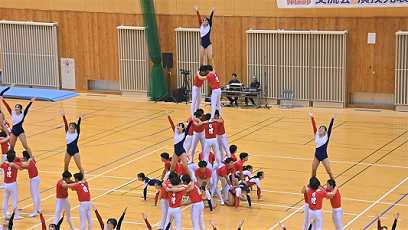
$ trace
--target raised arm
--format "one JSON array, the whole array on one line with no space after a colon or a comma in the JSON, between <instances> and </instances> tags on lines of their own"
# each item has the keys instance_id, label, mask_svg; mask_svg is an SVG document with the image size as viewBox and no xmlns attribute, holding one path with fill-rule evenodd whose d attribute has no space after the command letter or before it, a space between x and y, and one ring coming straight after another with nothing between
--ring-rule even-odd
<instances>
[{"instance_id":1,"label":"raised arm","mask_svg":"<svg viewBox=\"0 0 408 230\"><path fill-rule=\"evenodd\" d=\"M60 111L61 114L63 118L65 130L65 132L67 132L69 127L68 128L68 123L66 117L65 116L65 112L64 111Z\"/></svg>"},{"instance_id":2,"label":"raised arm","mask_svg":"<svg viewBox=\"0 0 408 230\"><path fill-rule=\"evenodd\" d=\"M400 214L401 213L398 213L394 214L394 219L395 217L394 222L392 228L392 230L395 230L397 225L397 221Z\"/></svg>"},{"instance_id":3,"label":"raised arm","mask_svg":"<svg viewBox=\"0 0 408 230\"><path fill-rule=\"evenodd\" d=\"M1 122L0 122L0 126L3 131L6 132L7 136L8 137L9 137L9 133L8 129L9 130L5 124L4 123L4 119L5 121L4 115L1 111L0 109L0 121L3 121Z\"/></svg>"},{"instance_id":4,"label":"raised arm","mask_svg":"<svg viewBox=\"0 0 408 230\"><path fill-rule=\"evenodd\" d=\"M199 24L200 28L202 24L202 22L200 14L198 10L199 8L196 6L194 6L197 13Z\"/></svg>"},{"instance_id":5,"label":"raised arm","mask_svg":"<svg viewBox=\"0 0 408 230\"><path fill-rule=\"evenodd\" d=\"M215 7L214 7L212 12L210 16L209 23L209 24L212 29L212 20L214 12L214 10L217 8Z\"/></svg>"},{"instance_id":6,"label":"raised arm","mask_svg":"<svg viewBox=\"0 0 408 230\"><path fill-rule=\"evenodd\" d=\"M84 115L85 114L80 114L77 124L77 130L78 136L80 133L80 128L81 120Z\"/></svg>"},{"instance_id":7,"label":"raised arm","mask_svg":"<svg viewBox=\"0 0 408 230\"><path fill-rule=\"evenodd\" d=\"M8 229L11 230L13 229L13 222L16 210L14 210L11 216L9 221L9 225Z\"/></svg>"},{"instance_id":8,"label":"raised arm","mask_svg":"<svg viewBox=\"0 0 408 230\"><path fill-rule=\"evenodd\" d=\"M314 132L314 135L316 135L317 129L313 114L314 113L310 113L307 115L311 116L311 119Z\"/></svg>"},{"instance_id":9,"label":"raised arm","mask_svg":"<svg viewBox=\"0 0 408 230\"><path fill-rule=\"evenodd\" d=\"M381 225L381 223L379 215L377 213L377 221L378 219L377 224L377 230L382 230Z\"/></svg>"},{"instance_id":10,"label":"raised arm","mask_svg":"<svg viewBox=\"0 0 408 230\"><path fill-rule=\"evenodd\" d=\"M126 207L123 212L121 216L117 225L117 228L115 229L120 230L121 226L122 223L126 213L127 209L127 207Z\"/></svg>"},{"instance_id":11,"label":"raised arm","mask_svg":"<svg viewBox=\"0 0 408 230\"><path fill-rule=\"evenodd\" d=\"M0 96L3 96L5 92L7 92L13 85L14 87L14 83L11 87L8 87L4 89L4 90L0 92Z\"/></svg>"},{"instance_id":12,"label":"raised arm","mask_svg":"<svg viewBox=\"0 0 408 230\"><path fill-rule=\"evenodd\" d=\"M336 114L337 115L333 115L331 121L331 122L329 126L328 135L328 137L330 137L333 125L335 117L338 115Z\"/></svg>"},{"instance_id":13,"label":"raised arm","mask_svg":"<svg viewBox=\"0 0 408 230\"><path fill-rule=\"evenodd\" d=\"M170 124L174 133L175 130L175 126L174 123L171 118L167 110L166 113Z\"/></svg>"},{"instance_id":14,"label":"raised arm","mask_svg":"<svg viewBox=\"0 0 408 230\"><path fill-rule=\"evenodd\" d=\"M142 214L142 215L146 224L147 228L150 230L152 230L152 228L148 220L147 219L147 214L143 213Z\"/></svg>"},{"instance_id":15,"label":"raised arm","mask_svg":"<svg viewBox=\"0 0 408 230\"><path fill-rule=\"evenodd\" d=\"M189 131L189 130L191 127L193 123L193 121L190 121L189 124L188 124L186 129L184 133L185 137L188 135Z\"/></svg>"},{"instance_id":16,"label":"raised arm","mask_svg":"<svg viewBox=\"0 0 408 230\"><path fill-rule=\"evenodd\" d=\"M102 219L98 211L96 206L94 205L92 205L93 210L94 210L96 215L101 228L101 230L104 230L104 226L105 227Z\"/></svg>"},{"instance_id":17,"label":"raised arm","mask_svg":"<svg viewBox=\"0 0 408 230\"><path fill-rule=\"evenodd\" d=\"M42 212L39 213L42 226L42 230L47 230L47 228L45 220L43 216Z\"/></svg>"},{"instance_id":18,"label":"raised arm","mask_svg":"<svg viewBox=\"0 0 408 230\"><path fill-rule=\"evenodd\" d=\"M9 105L4 99L1 95L0 99L4 102L3 103L6 107L10 115L12 114L12 111Z\"/></svg>"},{"instance_id":19,"label":"raised arm","mask_svg":"<svg viewBox=\"0 0 408 230\"><path fill-rule=\"evenodd\" d=\"M36 97L32 98L30 102L26 107L24 111L24 116L26 116L28 112L29 109L34 101L35 101Z\"/></svg>"}]
</instances>

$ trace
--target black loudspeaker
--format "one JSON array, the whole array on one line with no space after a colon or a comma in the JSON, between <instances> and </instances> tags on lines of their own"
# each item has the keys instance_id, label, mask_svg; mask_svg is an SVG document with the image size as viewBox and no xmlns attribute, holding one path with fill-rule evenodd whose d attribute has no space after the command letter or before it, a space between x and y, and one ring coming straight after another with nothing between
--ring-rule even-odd
<instances>
[{"instance_id":1,"label":"black loudspeaker","mask_svg":"<svg viewBox=\"0 0 408 230\"><path fill-rule=\"evenodd\" d=\"M184 88L178 88L173 90L173 95L177 102L179 102L179 103L183 101L184 99Z\"/></svg>"},{"instance_id":2,"label":"black loudspeaker","mask_svg":"<svg viewBox=\"0 0 408 230\"><path fill-rule=\"evenodd\" d=\"M163 67L165 69L172 69L173 67L173 53L162 53Z\"/></svg>"}]
</instances>

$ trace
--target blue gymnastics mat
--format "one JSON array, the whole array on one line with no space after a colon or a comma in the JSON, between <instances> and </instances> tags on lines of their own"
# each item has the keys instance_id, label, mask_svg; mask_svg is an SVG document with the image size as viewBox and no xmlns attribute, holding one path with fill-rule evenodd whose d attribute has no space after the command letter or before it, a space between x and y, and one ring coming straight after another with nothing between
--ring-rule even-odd
<instances>
[{"instance_id":1,"label":"blue gymnastics mat","mask_svg":"<svg viewBox=\"0 0 408 230\"><path fill-rule=\"evenodd\" d=\"M26 99L28 100L34 97L38 98L35 100L48 101L58 101L74 97L79 96L79 94L75 92L72 91L60 90L44 89L26 88L22 88L14 87L10 89L3 95L4 98L21 99ZM0 91L4 90L4 89L8 87L0 87Z\"/></svg>"}]
</instances>

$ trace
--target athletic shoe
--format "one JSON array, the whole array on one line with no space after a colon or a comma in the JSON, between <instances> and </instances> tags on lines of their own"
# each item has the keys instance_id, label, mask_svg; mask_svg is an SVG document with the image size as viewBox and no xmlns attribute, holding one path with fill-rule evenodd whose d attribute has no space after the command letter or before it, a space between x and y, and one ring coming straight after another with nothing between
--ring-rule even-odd
<instances>
[{"instance_id":1,"label":"athletic shoe","mask_svg":"<svg viewBox=\"0 0 408 230\"><path fill-rule=\"evenodd\" d=\"M24 217L18 216L15 215L14 218L16 220L24 219Z\"/></svg>"},{"instance_id":2,"label":"athletic shoe","mask_svg":"<svg viewBox=\"0 0 408 230\"><path fill-rule=\"evenodd\" d=\"M30 218L38 216L37 212L36 214L32 213L34 214L30 214L28 217Z\"/></svg>"},{"instance_id":3,"label":"athletic shoe","mask_svg":"<svg viewBox=\"0 0 408 230\"><path fill-rule=\"evenodd\" d=\"M0 189L4 189L4 185L2 185L1 184Z\"/></svg>"}]
</instances>

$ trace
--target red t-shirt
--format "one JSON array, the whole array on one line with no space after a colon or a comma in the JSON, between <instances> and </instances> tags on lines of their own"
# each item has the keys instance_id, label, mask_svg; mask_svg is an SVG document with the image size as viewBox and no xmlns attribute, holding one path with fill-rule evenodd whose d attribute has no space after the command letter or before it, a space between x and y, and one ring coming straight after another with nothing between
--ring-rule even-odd
<instances>
[{"instance_id":1,"label":"red t-shirt","mask_svg":"<svg viewBox=\"0 0 408 230\"><path fill-rule=\"evenodd\" d=\"M218 123L217 131L217 135L221 135L225 134L224 122L220 123ZM221 117L220 119L224 121Z\"/></svg>"},{"instance_id":2,"label":"red t-shirt","mask_svg":"<svg viewBox=\"0 0 408 230\"><path fill-rule=\"evenodd\" d=\"M81 202L91 201L90 200L90 193L88 185L88 183L86 182L82 184L77 184L72 187L71 190L76 191L78 196L78 200Z\"/></svg>"},{"instance_id":3,"label":"red t-shirt","mask_svg":"<svg viewBox=\"0 0 408 230\"><path fill-rule=\"evenodd\" d=\"M213 161L214 163L216 159L214 154L211 152L210 151L209 158L209 163L212 164L213 164ZM203 154L204 153L200 152L199 157L199 161L203 161Z\"/></svg>"},{"instance_id":4,"label":"red t-shirt","mask_svg":"<svg viewBox=\"0 0 408 230\"><path fill-rule=\"evenodd\" d=\"M195 76L194 82L194 86L198 87L202 87L202 86L204 82L204 80L200 80L198 76L200 74L196 73Z\"/></svg>"},{"instance_id":5,"label":"red t-shirt","mask_svg":"<svg viewBox=\"0 0 408 230\"><path fill-rule=\"evenodd\" d=\"M214 74L210 74L206 76L211 86L212 91L213 90L221 88L220 82L218 77L218 73L215 73L215 76Z\"/></svg>"},{"instance_id":6,"label":"red t-shirt","mask_svg":"<svg viewBox=\"0 0 408 230\"><path fill-rule=\"evenodd\" d=\"M64 182L59 180L57 183L56 190L56 198L58 198L63 199L68 198L68 188L64 188L60 186L63 184L64 184Z\"/></svg>"},{"instance_id":7,"label":"red t-shirt","mask_svg":"<svg viewBox=\"0 0 408 230\"><path fill-rule=\"evenodd\" d=\"M5 155L6 155L9 150L10 146L10 141L6 141L8 142L1 143L2 154ZM1 138L0 140L2 140L5 138Z\"/></svg>"},{"instance_id":8,"label":"red t-shirt","mask_svg":"<svg viewBox=\"0 0 408 230\"><path fill-rule=\"evenodd\" d=\"M206 167L205 172L201 172L200 168L197 168L195 171L195 175L196 177L202 179L200 180L205 180L212 177L211 170L207 168Z\"/></svg>"},{"instance_id":9,"label":"red t-shirt","mask_svg":"<svg viewBox=\"0 0 408 230\"><path fill-rule=\"evenodd\" d=\"M30 180L31 179L38 176L38 171L37 166L35 160L32 160L28 166L27 169Z\"/></svg>"},{"instance_id":10,"label":"red t-shirt","mask_svg":"<svg viewBox=\"0 0 408 230\"><path fill-rule=\"evenodd\" d=\"M169 202L169 207L172 208L179 208L181 205L183 195L187 193L186 192L185 190L181 192L168 192Z\"/></svg>"},{"instance_id":11,"label":"red t-shirt","mask_svg":"<svg viewBox=\"0 0 408 230\"><path fill-rule=\"evenodd\" d=\"M338 208L342 207L341 206L341 196L339 190L337 190L336 194L330 199L331 205L333 209Z\"/></svg>"},{"instance_id":12,"label":"red t-shirt","mask_svg":"<svg viewBox=\"0 0 408 230\"><path fill-rule=\"evenodd\" d=\"M237 160L237 156L236 158L235 154L234 155L232 152L230 157L234 159L235 163ZM227 157L227 155L225 155L224 158L225 160Z\"/></svg>"},{"instance_id":13,"label":"red t-shirt","mask_svg":"<svg viewBox=\"0 0 408 230\"><path fill-rule=\"evenodd\" d=\"M178 163L182 163L182 161L181 157L179 157L178 162ZM187 155L187 160L190 161L190 159L191 159L189 155Z\"/></svg>"},{"instance_id":14,"label":"red t-shirt","mask_svg":"<svg viewBox=\"0 0 408 230\"><path fill-rule=\"evenodd\" d=\"M197 182L194 182L194 189L186 194L190 197L192 203L195 204L193 203L198 203L203 201L202 198L202 194L199 186ZM191 187L191 185L188 186Z\"/></svg>"},{"instance_id":15,"label":"red t-shirt","mask_svg":"<svg viewBox=\"0 0 408 230\"><path fill-rule=\"evenodd\" d=\"M4 183L8 183L7 184L16 182L17 175L18 173L18 169L11 167L8 165L4 163L1 166L5 174L4 181ZM17 162L15 161L14 163L19 166L22 167L23 164L21 162Z\"/></svg>"},{"instance_id":16,"label":"red t-shirt","mask_svg":"<svg viewBox=\"0 0 408 230\"><path fill-rule=\"evenodd\" d=\"M217 174L222 177L224 177L230 174L231 172L231 174L235 174L235 170L233 166L231 169L230 168L229 170L227 166L224 166L216 170Z\"/></svg>"},{"instance_id":17,"label":"red t-shirt","mask_svg":"<svg viewBox=\"0 0 408 230\"><path fill-rule=\"evenodd\" d=\"M307 195L309 200L309 209L312 210L321 210L323 201L323 198L327 197L328 193L326 191L322 191L310 190Z\"/></svg>"},{"instance_id":18,"label":"red t-shirt","mask_svg":"<svg viewBox=\"0 0 408 230\"><path fill-rule=\"evenodd\" d=\"M308 205L309 202L307 194L307 192L304 193L304 197L305 203L307 203ZM305 186L301 189L306 189L306 186Z\"/></svg>"},{"instance_id":19,"label":"red t-shirt","mask_svg":"<svg viewBox=\"0 0 408 230\"><path fill-rule=\"evenodd\" d=\"M198 123L194 120L192 125L193 127L193 131L199 133L203 132L204 130L204 125L199 126L195 126L194 123ZM204 116L199 120L202 122L206 121L205 117Z\"/></svg>"},{"instance_id":20,"label":"red t-shirt","mask_svg":"<svg viewBox=\"0 0 408 230\"><path fill-rule=\"evenodd\" d=\"M243 164L242 160L241 160L234 162L234 166L233 164L235 171L243 171Z\"/></svg>"},{"instance_id":21,"label":"red t-shirt","mask_svg":"<svg viewBox=\"0 0 408 230\"><path fill-rule=\"evenodd\" d=\"M190 136L194 135L193 134L193 130L194 125L192 125L193 127L190 127L188 134ZM188 118L187 123L190 123L192 119L190 118Z\"/></svg>"},{"instance_id":22,"label":"red t-shirt","mask_svg":"<svg viewBox=\"0 0 408 230\"><path fill-rule=\"evenodd\" d=\"M186 175L188 174L183 165L177 162L176 165L175 172L179 175ZM171 163L169 160L165 162L165 169L167 170L171 168Z\"/></svg>"},{"instance_id":23,"label":"red t-shirt","mask_svg":"<svg viewBox=\"0 0 408 230\"><path fill-rule=\"evenodd\" d=\"M172 183L169 181L165 181L165 185L163 187L162 185L161 194L161 199L167 199L168 201L168 191L167 193L166 188L168 188L168 185Z\"/></svg>"},{"instance_id":24,"label":"red t-shirt","mask_svg":"<svg viewBox=\"0 0 408 230\"><path fill-rule=\"evenodd\" d=\"M217 136L217 131L218 123L216 122L212 122L208 124L205 124L203 125L205 130L205 138L208 139L216 138Z\"/></svg>"}]
</instances>

